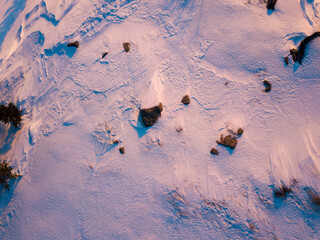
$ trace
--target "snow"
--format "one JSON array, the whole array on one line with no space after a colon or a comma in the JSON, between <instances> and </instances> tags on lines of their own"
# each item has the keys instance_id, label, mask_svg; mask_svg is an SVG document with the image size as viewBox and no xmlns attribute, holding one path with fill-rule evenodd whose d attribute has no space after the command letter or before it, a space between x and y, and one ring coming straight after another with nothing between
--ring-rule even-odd
<instances>
[{"instance_id":1,"label":"snow","mask_svg":"<svg viewBox=\"0 0 320 240\"><path fill-rule=\"evenodd\" d=\"M268 11L262 0L170 0L68 0L22 1L8 0L2 2L0 13L0 101L6 103L13 101L24 111L22 125L17 129L9 125L0 124L0 160L7 160L23 177L11 184L11 191L2 191L0 206L0 239L317 239L320 231L319 208L311 202L306 191L309 187L320 193L320 95L319 66L320 39L315 39L308 45L302 66L292 61L286 66L282 57L288 56L291 48L297 47L304 37L318 31L320 0L305 0L277 1L276 11ZM164 109L157 123L150 128L145 128L138 119L140 108L152 107L162 102ZM234 151L216 144L216 140L241 126L244 130ZM273 189L281 184L292 185L292 191L285 199L273 197ZM192 100L189 106L182 105L181 100L187 93ZM271 92L264 92L263 80L272 82ZM80 41L79 49L67 48L66 43ZM131 50L127 54L123 49L123 42L130 42ZM219 155L210 155L211 147L217 148ZM125 154L118 153L121 146L125 147ZM102 59L102 54L107 51L108 55Z\"/></svg>"}]
</instances>

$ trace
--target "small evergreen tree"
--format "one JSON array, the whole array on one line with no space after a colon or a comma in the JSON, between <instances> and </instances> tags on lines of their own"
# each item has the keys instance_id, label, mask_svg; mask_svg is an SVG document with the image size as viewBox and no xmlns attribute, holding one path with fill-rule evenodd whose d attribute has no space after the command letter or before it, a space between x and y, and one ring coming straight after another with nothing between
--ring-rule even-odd
<instances>
[{"instance_id":1,"label":"small evergreen tree","mask_svg":"<svg viewBox=\"0 0 320 240\"><path fill-rule=\"evenodd\" d=\"M20 175L12 173L13 168L12 167L8 165L8 163L4 161L5 162L0 163L0 184L2 184L4 188L5 189L9 190L10 189L9 182L10 179L15 179L19 177L20 177Z\"/></svg>"},{"instance_id":2,"label":"small evergreen tree","mask_svg":"<svg viewBox=\"0 0 320 240\"><path fill-rule=\"evenodd\" d=\"M2 121L6 124L10 122L16 127L18 127L21 122L22 112L22 111L17 108L13 103L9 103L8 106L2 105L0 105L0 121Z\"/></svg>"}]
</instances>

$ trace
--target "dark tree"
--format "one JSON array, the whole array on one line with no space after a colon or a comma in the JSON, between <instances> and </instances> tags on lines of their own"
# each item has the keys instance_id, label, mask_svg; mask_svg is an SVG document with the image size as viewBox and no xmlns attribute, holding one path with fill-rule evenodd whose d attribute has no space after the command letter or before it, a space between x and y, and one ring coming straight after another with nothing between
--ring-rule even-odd
<instances>
[{"instance_id":1,"label":"dark tree","mask_svg":"<svg viewBox=\"0 0 320 240\"><path fill-rule=\"evenodd\" d=\"M7 164L7 162L3 161L5 162L0 163L0 184L2 184L4 188L5 189L9 190L10 189L9 182L10 179L15 179L19 177L20 177L20 175L12 173L13 168Z\"/></svg>"},{"instance_id":2,"label":"dark tree","mask_svg":"<svg viewBox=\"0 0 320 240\"><path fill-rule=\"evenodd\" d=\"M13 103L9 103L8 106L2 105L0 105L0 121L2 121L6 124L10 122L16 127L18 127L21 122L22 112L22 111L17 108Z\"/></svg>"}]
</instances>

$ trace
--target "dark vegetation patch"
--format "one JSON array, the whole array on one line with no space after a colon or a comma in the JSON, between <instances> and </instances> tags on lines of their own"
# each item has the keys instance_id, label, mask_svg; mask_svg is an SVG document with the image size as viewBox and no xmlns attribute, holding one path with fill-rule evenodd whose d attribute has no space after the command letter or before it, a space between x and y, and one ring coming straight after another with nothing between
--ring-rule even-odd
<instances>
[{"instance_id":1,"label":"dark vegetation patch","mask_svg":"<svg viewBox=\"0 0 320 240\"><path fill-rule=\"evenodd\" d=\"M79 46L79 42L77 41L73 41L75 42L71 42L66 45L69 47L74 47L78 48Z\"/></svg>"},{"instance_id":2,"label":"dark vegetation patch","mask_svg":"<svg viewBox=\"0 0 320 240\"><path fill-rule=\"evenodd\" d=\"M237 143L237 139L234 137L230 135L228 135L224 137L223 136L222 134L220 137L220 142L218 139L216 142L221 145L229 147L232 149L234 149L236 147Z\"/></svg>"},{"instance_id":3,"label":"dark vegetation patch","mask_svg":"<svg viewBox=\"0 0 320 240\"><path fill-rule=\"evenodd\" d=\"M182 98L181 102L185 105L189 105L190 103L190 97L187 95L186 95Z\"/></svg>"},{"instance_id":4,"label":"dark vegetation patch","mask_svg":"<svg viewBox=\"0 0 320 240\"><path fill-rule=\"evenodd\" d=\"M0 121L4 122L6 124L10 122L16 127L18 127L21 122L22 112L22 111L17 108L13 103L9 103L8 106L2 105L0 105Z\"/></svg>"},{"instance_id":5,"label":"dark vegetation patch","mask_svg":"<svg viewBox=\"0 0 320 240\"><path fill-rule=\"evenodd\" d=\"M125 152L125 151L124 147L120 147L119 150L120 154L124 154Z\"/></svg>"},{"instance_id":6,"label":"dark vegetation patch","mask_svg":"<svg viewBox=\"0 0 320 240\"><path fill-rule=\"evenodd\" d=\"M263 83L265 87L265 92L269 92L271 89L272 85L269 81L265 80L264 79Z\"/></svg>"},{"instance_id":7,"label":"dark vegetation patch","mask_svg":"<svg viewBox=\"0 0 320 240\"><path fill-rule=\"evenodd\" d=\"M131 46L129 42L125 42L124 44L123 42L123 47L125 52L129 52L130 50L130 46Z\"/></svg>"},{"instance_id":8,"label":"dark vegetation patch","mask_svg":"<svg viewBox=\"0 0 320 240\"><path fill-rule=\"evenodd\" d=\"M159 116L161 116L161 113L163 109L163 107L161 103L158 103L160 104L151 108L140 109L140 113L143 124L147 127L153 126L157 121Z\"/></svg>"},{"instance_id":9,"label":"dark vegetation patch","mask_svg":"<svg viewBox=\"0 0 320 240\"><path fill-rule=\"evenodd\" d=\"M274 196L280 198L278 197L284 198L288 195L287 194L291 193L292 191L291 187L285 186L286 185L282 185L278 187L279 188L274 189Z\"/></svg>"},{"instance_id":10,"label":"dark vegetation patch","mask_svg":"<svg viewBox=\"0 0 320 240\"><path fill-rule=\"evenodd\" d=\"M298 50L294 49L291 49L290 51L290 55L291 53L294 62L298 62L301 66L305 53L305 50L309 42L310 42L315 39L315 38L320 37L320 32L316 32L311 35L303 39L298 48Z\"/></svg>"},{"instance_id":11,"label":"dark vegetation patch","mask_svg":"<svg viewBox=\"0 0 320 240\"><path fill-rule=\"evenodd\" d=\"M10 190L9 181L11 179L15 179L21 176L12 172L13 168L12 167L8 165L8 163L4 161L5 162L0 163L0 184L3 185L4 189Z\"/></svg>"},{"instance_id":12,"label":"dark vegetation patch","mask_svg":"<svg viewBox=\"0 0 320 240\"><path fill-rule=\"evenodd\" d=\"M267 9L270 10L275 10L275 6L277 2L277 0L267 0Z\"/></svg>"},{"instance_id":13,"label":"dark vegetation patch","mask_svg":"<svg viewBox=\"0 0 320 240\"><path fill-rule=\"evenodd\" d=\"M320 197L319 192L318 194L315 190L311 189L307 189L307 192L312 203L318 206L319 208L320 206Z\"/></svg>"},{"instance_id":14,"label":"dark vegetation patch","mask_svg":"<svg viewBox=\"0 0 320 240\"><path fill-rule=\"evenodd\" d=\"M219 153L217 149L216 148L212 148L210 152L211 154L215 155L219 155Z\"/></svg>"}]
</instances>

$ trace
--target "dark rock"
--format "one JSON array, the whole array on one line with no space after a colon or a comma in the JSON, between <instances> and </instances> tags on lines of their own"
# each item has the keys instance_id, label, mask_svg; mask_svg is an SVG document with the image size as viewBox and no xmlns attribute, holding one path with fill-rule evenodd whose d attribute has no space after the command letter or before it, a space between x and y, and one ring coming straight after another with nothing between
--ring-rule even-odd
<instances>
[{"instance_id":1,"label":"dark rock","mask_svg":"<svg viewBox=\"0 0 320 240\"><path fill-rule=\"evenodd\" d=\"M265 86L265 92L269 92L270 91L272 86L270 82L266 80L264 80L263 83Z\"/></svg>"},{"instance_id":2,"label":"dark rock","mask_svg":"<svg viewBox=\"0 0 320 240\"><path fill-rule=\"evenodd\" d=\"M124 154L125 152L124 147L120 147L119 150L120 154Z\"/></svg>"},{"instance_id":3,"label":"dark rock","mask_svg":"<svg viewBox=\"0 0 320 240\"><path fill-rule=\"evenodd\" d=\"M224 146L231 147L229 148L233 149L235 148L237 144L237 140L233 137L230 135L225 136L227 137L223 137L223 135L221 135L220 140L220 142L218 139L217 143Z\"/></svg>"},{"instance_id":4,"label":"dark rock","mask_svg":"<svg viewBox=\"0 0 320 240\"><path fill-rule=\"evenodd\" d=\"M305 50L307 46L307 44L313 40L318 37L320 37L320 32L316 32L312 34L313 35L307 36L307 37L303 39L298 48L297 54L296 61L298 61L300 65L302 64L302 60L303 60L305 54Z\"/></svg>"},{"instance_id":5,"label":"dark rock","mask_svg":"<svg viewBox=\"0 0 320 240\"><path fill-rule=\"evenodd\" d=\"M287 64L285 65L289 65L289 57L287 55L285 58L284 56L284 62Z\"/></svg>"},{"instance_id":6,"label":"dark rock","mask_svg":"<svg viewBox=\"0 0 320 240\"><path fill-rule=\"evenodd\" d=\"M293 49L290 50L290 55L291 55L294 62L298 62L297 61L298 50L293 48Z\"/></svg>"},{"instance_id":7,"label":"dark rock","mask_svg":"<svg viewBox=\"0 0 320 240\"><path fill-rule=\"evenodd\" d=\"M116 140L113 140L113 144L119 144L120 141L118 139L114 139Z\"/></svg>"},{"instance_id":8,"label":"dark rock","mask_svg":"<svg viewBox=\"0 0 320 240\"><path fill-rule=\"evenodd\" d=\"M241 128L240 127L237 131L237 135L239 136L243 134L243 129Z\"/></svg>"},{"instance_id":9,"label":"dark rock","mask_svg":"<svg viewBox=\"0 0 320 240\"><path fill-rule=\"evenodd\" d=\"M291 188L283 185L284 186L281 186L277 189L274 190L274 196L276 197L280 197L285 198L287 194L288 194L292 192Z\"/></svg>"},{"instance_id":10,"label":"dark rock","mask_svg":"<svg viewBox=\"0 0 320 240\"><path fill-rule=\"evenodd\" d=\"M105 52L102 54L102 58L104 58L108 53L109 52Z\"/></svg>"},{"instance_id":11,"label":"dark rock","mask_svg":"<svg viewBox=\"0 0 320 240\"><path fill-rule=\"evenodd\" d=\"M182 98L181 102L186 105L189 105L190 103L190 99L188 95L186 95Z\"/></svg>"},{"instance_id":12,"label":"dark rock","mask_svg":"<svg viewBox=\"0 0 320 240\"><path fill-rule=\"evenodd\" d=\"M270 10L275 10L275 6L277 2L277 0L267 0L267 9Z\"/></svg>"},{"instance_id":13,"label":"dark rock","mask_svg":"<svg viewBox=\"0 0 320 240\"><path fill-rule=\"evenodd\" d=\"M163 109L163 107L161 103L158 103L160 104L151 108L140 109L140 113L143 124L147 127L153 126L157 121L159 116L161 116L161 113Z\"/></svg>"},{"instance_id":14,"label":"dark rock","mask_svg":"<svg viewBox=\"0 0 320 240\"><path fill-rule=\"evenodd\" d=\"M215 155L219 155L219 153L217 149L213 148L212 148L210 152L210 153Z\"/></svg>"},{"instance_id":15,"label":"dark rock","mask_svg":"<svg viewBox=\"0 0 320 240\"><path fill-rule=\"evenodd\" d=\"M71 42L66 45L69 47L74 47L78 48L79 46L79 42L77 41L73 42Z\"/></svg>"},{"instance_id":16,"label":"dark rock","mask_svg":"<svg viewBox=\"0 0 320 240\"><path fill-rule=\"evenodd\" d=\"M125 42L124 44L123 42L123 47L125 51L125 52L129 52L130 50L130 43L129 42Z\"/></svg>"}]
</instances>

